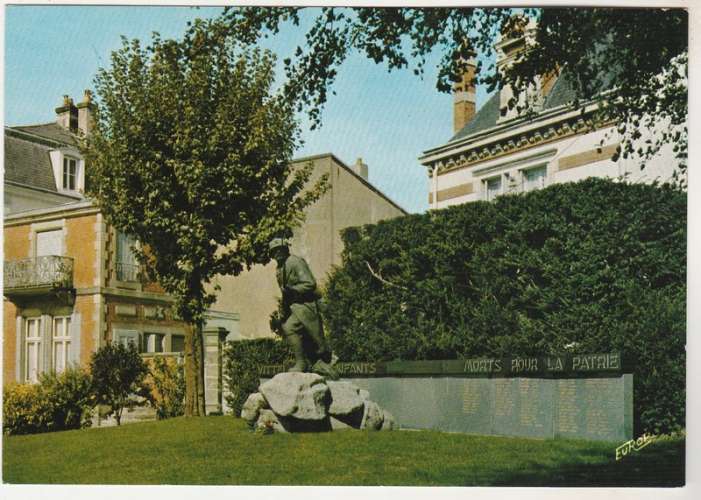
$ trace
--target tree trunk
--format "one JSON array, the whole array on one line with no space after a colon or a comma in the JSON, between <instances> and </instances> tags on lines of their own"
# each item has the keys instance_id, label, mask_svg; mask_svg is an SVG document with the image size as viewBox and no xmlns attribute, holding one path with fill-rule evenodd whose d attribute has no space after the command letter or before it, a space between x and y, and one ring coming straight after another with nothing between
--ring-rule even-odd
<instances>
[{"instance_id":1,"label":"tree trunk","mask_svg":"<svg viewBox=\"0 0 701 500\"><path fill-rule=\"evenodd\" d=\"M204 364L204 343L203 332L201 328L198 328L196 337L197 341L196 343L197 349L196 353L197 355L197 398L196 402L197 408L197 414L202 416L206 415L205 404Z\"/></svg>"},{"instance_id":2,"label":"tree trunk","mask_svg":"<svg viewBox=\"0 0 701 500\"><path fill-rule=\"evenodd\" d=\"M185 405L185 415L189 417L192 416L205 416L204 395L204 377L203 348L202 329L193 324L186 324L186 331L185 354L185 380L186 384Z\"/></svg>"}]
</instances>

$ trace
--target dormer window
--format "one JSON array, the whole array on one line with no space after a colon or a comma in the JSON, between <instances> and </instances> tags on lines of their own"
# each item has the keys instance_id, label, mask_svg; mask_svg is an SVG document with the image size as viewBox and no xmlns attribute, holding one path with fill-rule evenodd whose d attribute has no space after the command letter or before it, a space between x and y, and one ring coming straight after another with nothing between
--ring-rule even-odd
<instances>
[{"instance_id":1,"label":"dormer window","mask_svg":"<svg viewBox=\"0 0 701 500\"><path fill-rule=\"evenodd\" d=\"M83 194L85 184L85 164L78 150L74 148L65 148L63 149L56 149L49 152L56 188L58 192L74 196Z\"/></svg>"},{"instance_id":2,"label":"dormer window","mask_svg":"<svg viewBox=\"0 0 701 500\"><path fill-rule=\"evenodd\" d=\"M76 191L77 165L78 161L76 159L68 157L63 157L63 189L67 190Z\"/></svg>"}]
</instances>

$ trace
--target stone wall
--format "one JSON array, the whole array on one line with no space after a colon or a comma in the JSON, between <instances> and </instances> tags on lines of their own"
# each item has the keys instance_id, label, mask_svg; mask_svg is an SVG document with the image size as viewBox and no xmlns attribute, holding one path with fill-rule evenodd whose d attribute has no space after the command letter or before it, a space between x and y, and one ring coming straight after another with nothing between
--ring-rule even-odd
<instances>
[{"instance_id":1,"label":"stone wall","mask_svg":"<svg viewBox=\"0 0 701 500\"><path fill-rule=\"evenodd\" d=\"M633 438L633 368L625 363L620 353L603 353L538 357L486 358L437 361L399 361L393 362L339 363L337 367L341 377L370 392L376 402L392 414L402 428L427 429L475 434L551 438L557 437L611 441L624 441ZM282 365L261 366L259 371L262 381L285 369Z\"/></svg>"},{"instance_id":2,"label":"stone wall","mask_svg":"<svg viewBox=\"0 0 701 500\"><path fill-rule=\"evenodd\" d=\"M550 438L558 437L595 440L624 441L632 438L632 374L608 377L569 379L519 378L458 378L454 377L368 378L352 378L353 383L370 392L378 403L392 413L403 428L430 429L474 434Z\"/></svg>"}]
</instances>

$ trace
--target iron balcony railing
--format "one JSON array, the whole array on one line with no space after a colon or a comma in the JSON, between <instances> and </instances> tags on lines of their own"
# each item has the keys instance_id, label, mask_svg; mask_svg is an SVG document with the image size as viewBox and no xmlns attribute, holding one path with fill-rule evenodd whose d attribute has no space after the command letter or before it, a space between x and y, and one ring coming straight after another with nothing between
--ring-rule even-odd
<instances>
[{"instance_id":1,"label":"iron balcony railing","mask_svg":"<svg viewBox=\"0 0 701 500\"><path fill-rule=\"evenodd\" d=\"M116 264L116 277L118 281L129 282L134 282L139 281L139 276L140 266L137 264L118 262Z\"/></svg>"},{"instance_id":2,"label":"iron balcony railing","mask_svg":"<svg viewBox=\"0 0 701 500\"><path fill-rule=\"evenodd\" d=\"M4 262L4 290L22 290L35 288L70 289L73 285L73 259L61 256L43 256L32 259L26 259Z\"/></svg>"}]
</instances>

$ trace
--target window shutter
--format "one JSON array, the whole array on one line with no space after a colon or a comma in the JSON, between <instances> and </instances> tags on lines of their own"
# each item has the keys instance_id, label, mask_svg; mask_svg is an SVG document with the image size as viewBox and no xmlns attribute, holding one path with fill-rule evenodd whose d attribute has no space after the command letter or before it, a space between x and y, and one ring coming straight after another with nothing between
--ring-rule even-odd
<instances>
[{"instance_id":1,"label":"window shutter","mask_svg":"<svg viewBox=\"0 0 701 500\"><path fill-rule=\"evenodd\" d=\"M24 318L21 316L16 316L16 328L15 365L15 372L16 382L22 382L23 380L22 376L23 368L22 370L23 364L22 362L23 358L23 352L25 348L22 331L23 331Z\"/></svg>"},{"instance_id":2,"label":"window shutter","mask_svg":"<svg viewBox=\"0 0 701 500\"><path fill-rule=\"evenodd\" d=\"M70 342L69 353L66 361L78 365L80 364L81 331L81 314L77 312L74 312L70 321Z\"/></svg>"},{"instance_id":3,"label":"window shutter","mask_svg":"<svg viewBox=\"0 0 701 500\"><path fill-rule=\"evenodd\" d=\"M53 333L54 321L53 316L42 314L39 326L40 330L41 343L39 349L38 373L48 372L53 370L53 362L52 358L53 350Z\"/></svg>"}]
</instances>

